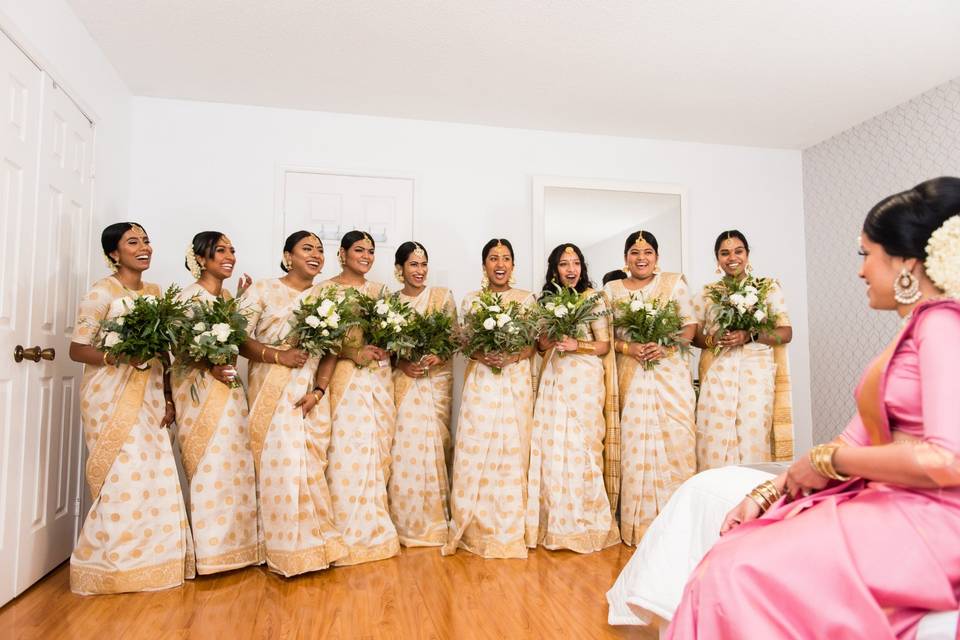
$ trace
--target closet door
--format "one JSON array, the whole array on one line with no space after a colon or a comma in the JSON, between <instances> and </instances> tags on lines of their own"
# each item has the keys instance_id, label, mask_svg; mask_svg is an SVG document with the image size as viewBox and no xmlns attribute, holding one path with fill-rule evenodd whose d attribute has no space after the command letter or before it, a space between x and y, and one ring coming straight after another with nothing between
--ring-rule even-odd
<instances>
[{"instance_id":1,"label":"closet door","mask_svg":"<svg viewBox=\"0 0 960 640\"><path fill-rule=\"evenodd\" d=\"M21 468L27 429L36 423L35 411L26 402L28 378L34 363L27 359L17 363L13 357L17 346L30 347L31 264L34 256L33 236L40 134L42 73L5 34L0 33L0 257L0 395L0 606L18 594L16 578L19 550Z\"/></svg>"}]
</instances>

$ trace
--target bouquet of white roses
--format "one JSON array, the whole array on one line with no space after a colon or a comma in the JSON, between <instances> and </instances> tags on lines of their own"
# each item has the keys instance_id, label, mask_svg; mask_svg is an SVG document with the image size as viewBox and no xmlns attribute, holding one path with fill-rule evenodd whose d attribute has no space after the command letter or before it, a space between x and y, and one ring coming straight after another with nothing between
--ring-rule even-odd
<instances>
[{"instance_id":1,"label":"bouquet of white roses","mask_svg":"<svg viewBox=\"0 0 960 640\"><path fill-rule=\"evenodd\" d=\"M527 309L517 302L513 301L505 303L500 295L485 289L472 304L470 309L465 315L461 329L461 351L469 356L475 353L518 353L532 344L536 337L538 316L536 312ZM502 370L492 367L493 372L499 374Z\"/></svg>"},{"instance_id":2,"label":"bouquet of white roses","mask_svg":"<svg viewBox=\"0 0 960 640\"><path fill-rule=\"evenodd\" d=\"M174 348L183 325L187 320L187 304L178 299L179 287L171 286L159 298L152 295L119 298L112 302L105 320L101 322L94 343L96 347L112 356L116 362L128 362L133 360L143 363L168 353Z\"/></svg>"},{"instance_id":3,"label":"bouquet of white roses","mask_svg":"<svg viewBox=\"0 0 960 640\"><path fill-rule=\"evenodd\" d=\"M334 287L323 288L316 296L306 296L289 321L292 328L282 342L305 351L311 356L322 357L328 354L339 352L344 338L348 330L359 323L357 307L356 293L350 290L343 292Z\"/></svg>"},{"instance_id":4,"label":"bouquet of white roses","mask_svg":"<svg viewBox=\"0 0 960 640\"><path fill-rule=\"evenodd\" d=\"M212 301L190 300L186 311L189 322L183 323L183 329L174 351L178 363L184 367L199 363L207 363L211 365L223 365L235 363L241 344L246 340L248 320L239 308L239 300L235 298L228 300L219 297ZM243 386L238 377L229 386L233 388ZM195 402L199 401L196 390L191 386L191 394ZM205 370L201 369L200 377L205 377Z\"/></svg>"},{"instance_id":5,"label":"bouquet of white roses","mask_svg":"<svg viewBox=\"0 0 960 640\"><path fill-rule=\"evenodd\" d=\"M664 301L658 298L647 301L642 294L637 292L622 300L616 304L614 326L625 331L628 341L644 344L653 343L666 347L675 347L685 353L689 348L689 342L681 337L683 322L677 302L673 300ZM645 370L652 370L658 361L646 361L642 364Z\"/></svg>"},{"instance_id":6,"label":"bouquet of white roses","mask_svg":"<svg viewBox=\"0 0 960 640\"><path fill-rule=\"evenodd\" d=\"M727 277L708 288L707 294L712 303L711 309L718 332L743 330L752 335L771 334L776 327L776 319L767 298L774 281L768 278L756 278L749 276L741 280ZM714 352L719 353L723 347L716 346Z\"/></svg>"},{"instance_id":7,"label":"bouquet of white roses","mask_svg":"<svg viewBox=\"0 0 960 640\"><path fill-rule=\"evenodd\" d=\"M556 285L556 292L544 294L540 299L538 305L540 331L551 341L559 341L566 337L577 339L583 338L585 334L584 329L588 324L610 312L596 310L603 295L598 292L585 297L572 288Z\"/></svg>"},{"instance_id":8,"label":"bouquet of white roses","mask_svg":"<svg viewBox=\"0 0 960 640\"><path fill-rule=\"evenodd\" d=\"M378 347L393 354L409 354L416 344L416 338L413 330L414 326L415 313L409 305L401 301L398 294L394 293L381 298L374 298L360 293L359 302L360 313L365 343Z\"/></svg>"}]
</instances>

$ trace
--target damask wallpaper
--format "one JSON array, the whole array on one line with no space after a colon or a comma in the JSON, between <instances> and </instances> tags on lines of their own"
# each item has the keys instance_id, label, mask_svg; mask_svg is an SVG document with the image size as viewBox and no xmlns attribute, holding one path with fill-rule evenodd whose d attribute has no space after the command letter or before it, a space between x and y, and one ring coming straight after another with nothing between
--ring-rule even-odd
<instances>
[{"instance_id":1,"label":"damask wallpaper","mask_svg":"<svg viewBox=\"0 0 960 640\"><path fill-rule=\"evenodd\" d=\"M838 434L855 411L852 392L867 362L887 344L898 328L899 320L893 312L875 312L868 308L865 287L857 276L860 260L855 242L867 210L885 196L911 187L924 180L941 175L960 175L960 79L955 79L808 149L803 152L803 180L810 339L812 430L814 443L828 441Z\"/></svg>"}]
</instances>

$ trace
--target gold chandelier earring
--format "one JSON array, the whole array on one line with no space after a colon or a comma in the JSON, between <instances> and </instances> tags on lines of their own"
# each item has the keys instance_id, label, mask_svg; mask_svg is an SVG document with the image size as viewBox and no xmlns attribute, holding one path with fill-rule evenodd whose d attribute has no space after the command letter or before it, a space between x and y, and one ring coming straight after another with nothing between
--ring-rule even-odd
<instances>
[{"instance_id":1,"label":"gold chandelier earring","mask_svg":"<svg viewBox=\"0 0 960 640\"><path fill-rule=\"evenodd\" d=\"M345 255L341 252L339 253L338 254L338 260L341 267L342 268L344 268L346 263Z\"/></svg>"},{"instance_id":2,"label":"gold chandelier earring","mask_svg":"<svg viewBox=\"0 0 960 640\"><path fill-rule=\"evenodd\" d=\"M401 284L405 284L405 280L403 276L403 271L401 265L395 265L395 269L394 274L396 280Z\"/></svg>"},{"instance_id":3,"label":"gold chandelier earring","mask_svg":"<svg viewBox=\"0 0 960 640\"><path fill-rule=\"evenodd\" d=\"M717 266L715 272L716 274L720 274L723 272L719 262L718 261Z\"/></svg>"},{"instance_id":4,"label":"gold chandelier earring","mask_svg":"<svg viewBox=\"0 0 960 640\"><path fill-rule=\"evenodd\" d=\"M482 267L482 271L481 286L482 289L487 289L490 285L490 281L485 268Z\"/></svg>"},{"instance_id":5,"label":"gold chandelier earring","mask_svg":"<svg viewBox=\"0 0 960 640\"><path fill-rule=\"evenodd\" d=\"M905 305L909 305L917 302L921 296L919 281L906 267L903 267L899 275L894 281L893 289L896 302Z\"/></svg>"},{"instance_id":6,"label":"gold chandelier earring","mask_svg":"<svg viewBox=\"0 0 960 640\"><path fill-rule=\"evenodd\" d=\"M116 273L118 270L118 264L108 255L104 253L104 261L111 273Z\"/></svg>"},{"instance_id":7,"label":"gold chandelier earring","mask_svg":"<svg viewBox=\"0 0 960 640\"><path fill-rule=\"evenodd\" d=\"M623 273L628 277L630 276L630 271L629 266L625 264L622 268Z\"/></svg>"},{"instance_id":8,"label":"gold chandelier earring","mask_svg":"<svg viewBox=\"0 0 960 640\"><path fill-rule=\"evenodd\" d=\"M508 280L508 286L512 286L516 283L516 279L514 274L511 270L511 274Z\"/></svg>"},{"instance_id":9,"label":"gold chandelier earring","mask_svg":"<svg viewBox=\"0 0 960 640\"><path fill-rule=\"evenodd\" d=\"M748 274L752 274L753 270L752 264L748 262L745 268L745 270Z\"/></svg>"}]
</instances>

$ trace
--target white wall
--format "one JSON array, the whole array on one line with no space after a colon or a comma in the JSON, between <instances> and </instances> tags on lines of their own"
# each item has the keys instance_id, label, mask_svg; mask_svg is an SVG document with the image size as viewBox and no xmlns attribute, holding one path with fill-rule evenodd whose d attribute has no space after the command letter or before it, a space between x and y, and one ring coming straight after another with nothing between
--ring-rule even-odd
<instances>
[{"instance_id":1,"label":"white wall","mask_svg":"<svg viewBox=\"0 0 960 640\"><path fill-rule=\"evenodd\" d=\"M531 175L549 175L678 184L688 189L690 282L695 287L715 278L712 241L723 228L739 228L746 233L754 249L752 259L759 272L779 277L785 286L796 335L792 351L799 448L809 444L809 375L800 152L512 129L146 98L133 99L131 216L146 224L156 248L151 280L185 282L189 276L182 266L182 252L194 233L207 228L226 231L238 248L239 267L258 278L275 276L281 248L272 241L277 167L281 164L311 165L326 169L412 174L417 180L414 224L415 236L431 253L431 268L451 285L457 298L479 285L481 244L495 236L511 238L516 248L518 286L531 288ZM324 277L337 273L333 261L324 269Z\"/></svg>"},{"instance_id":2,"label":"white wall","mask_svg":"<svg viewBox=\"0 0 960 640\"><path fill-rule=\"evenodd\" d=\"M93 202L92 263L94 267L90 277L100 277L99 231L105 224L126 218L129 185L131 94L103 53L65 0L0 0L0 27L53 77L95 123L95 176Z\"/></svg>"}]
</instances>

